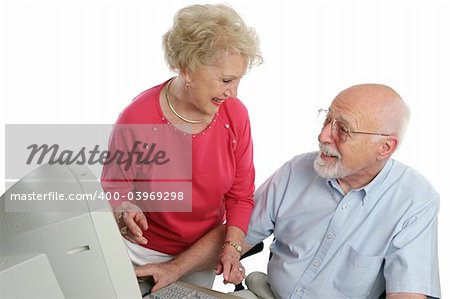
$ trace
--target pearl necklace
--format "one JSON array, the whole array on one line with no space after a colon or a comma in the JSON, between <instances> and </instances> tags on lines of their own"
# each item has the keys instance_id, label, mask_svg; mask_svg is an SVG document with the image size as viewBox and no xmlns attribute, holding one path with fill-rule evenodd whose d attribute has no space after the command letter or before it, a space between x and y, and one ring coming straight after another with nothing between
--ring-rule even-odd
<instances>
[{"instance_id":1,"label":"pearl necklace","mask_svg":"<svg viewBox=\"0 0 450 299\"><path fill-rule=\"evenodd\" d=\"M175 110L171 103L170 103L168 95L169 93L170 86L174 78L172 78L166 86L165 93L166 100L169 108L173 113L176 116L180 119L188 123L194 124L198 124L206 122L208 119L208 117L202 120L191 120L182 116L177 112Z\"/></svg>"}]
</instances>

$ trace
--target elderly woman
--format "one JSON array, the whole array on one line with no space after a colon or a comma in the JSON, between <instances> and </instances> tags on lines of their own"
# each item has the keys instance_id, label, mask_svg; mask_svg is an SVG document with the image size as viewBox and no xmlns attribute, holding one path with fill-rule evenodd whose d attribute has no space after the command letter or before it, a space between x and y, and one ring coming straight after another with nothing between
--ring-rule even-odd
<instances>
[{"instance_id":1,"label":"elderly woman","mask_svg":"<svg viewBox=\"0 0 450 299\"><path fill-rule=\"evenodd\" d=\"M238 14L230 7L223 5L192 5L179 10L175 16L173 27L163 36L163 46L167 63L178 75L140 94L120 114L117 124L167 124L191 137L192 147L192 212L147 212L131 201L118 200L112 203L116 218L126 243L131 260L138 268L137 273L141 276L152 275L156 283L153 291L179 279L210 288L214 280L212 261L202 261L198 250L192 250L201 247L203 237L217 238L217 256L226 281L240 281L245 274L239 262L241 248L253 206L254 180L253 150L248 113L243 104L236 98L238 86L243 75L253 66L262 62L258 39L253 29L247 26ZM104 191L113 194L126 194L130 192L151 191L145 183L136 183L150 167L131 166L129 171L117 170L117 165L111 163L104 166L102 180ZM110 151L117 150L118 133L113 132L110 142ZM120 180L113 180L117 173L121 175Z\"/></svg>"}]
</instances>

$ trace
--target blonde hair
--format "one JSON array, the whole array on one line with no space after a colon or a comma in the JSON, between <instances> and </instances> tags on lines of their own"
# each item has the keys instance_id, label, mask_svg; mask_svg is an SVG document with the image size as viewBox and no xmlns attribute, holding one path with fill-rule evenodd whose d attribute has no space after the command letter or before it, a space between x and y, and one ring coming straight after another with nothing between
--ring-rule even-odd
<instances>
[{"instance_id":1,"label":"blonde hair","mask_svg":"<svg viewBox=\"0 0 450 299\"><path fill-rule=\"evenodd\" d=\"M247 26L237 12L230 7L222 4L215 5L196 5L188 6L179 10L174 17L173 27L163 36L163 46L166 61L170 69L174 71L187 71L191 73L196 71L199 66L210 64L215 58L216 54L221 51L225 51L241 55L248 62L248 69L263 62L259 47L259 40L253 28Z\"/></svg>"}]
</instances>

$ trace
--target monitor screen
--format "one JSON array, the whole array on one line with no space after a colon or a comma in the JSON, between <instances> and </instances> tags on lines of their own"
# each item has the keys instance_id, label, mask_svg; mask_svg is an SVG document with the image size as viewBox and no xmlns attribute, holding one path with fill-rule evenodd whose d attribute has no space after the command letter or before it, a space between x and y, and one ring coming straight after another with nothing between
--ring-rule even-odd
<instances>
[{"instance_id":1,"label":"monitor screen","mask_svg":"<svg viewBox=\"0 0 450 299\"><path fill-rule=\"evenodd\" d=\"M74 165L52 165L46 164L36 169L16 183L3 194L0 200L0 298L51 298L141 298L139 286L115 221L108 201L96 199L91 196L97 192L102 192L101 186L97 179L86 166Z\"/></svg>"}]
</instances>

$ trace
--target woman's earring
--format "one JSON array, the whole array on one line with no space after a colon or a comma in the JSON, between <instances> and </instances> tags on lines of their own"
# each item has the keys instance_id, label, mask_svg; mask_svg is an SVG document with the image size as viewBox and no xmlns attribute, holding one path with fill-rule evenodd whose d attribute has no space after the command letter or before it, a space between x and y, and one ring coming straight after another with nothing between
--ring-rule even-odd
<instances>
[{"instance_id":1,"label":"woman's earring","mask_svg":"<svg viewBox=\"0 0 450 299\"><path fill-rule=\"evenodd\" d=\"M189 89L191 84L191 82L190 81L186 81L185 85L185 89Z\"/></svg>"}]
</instances>

